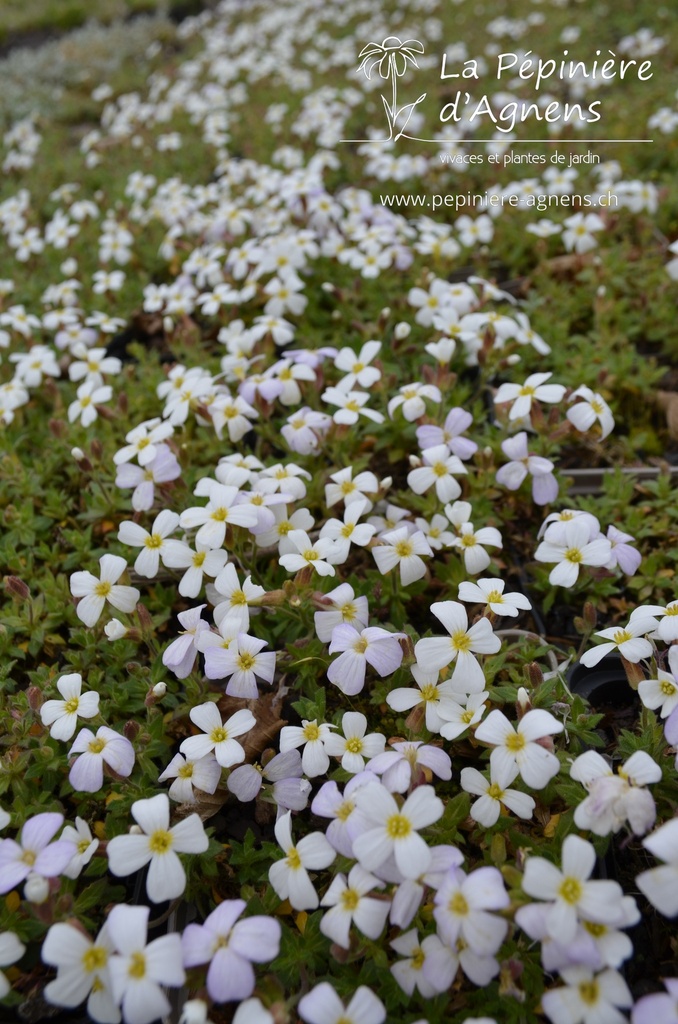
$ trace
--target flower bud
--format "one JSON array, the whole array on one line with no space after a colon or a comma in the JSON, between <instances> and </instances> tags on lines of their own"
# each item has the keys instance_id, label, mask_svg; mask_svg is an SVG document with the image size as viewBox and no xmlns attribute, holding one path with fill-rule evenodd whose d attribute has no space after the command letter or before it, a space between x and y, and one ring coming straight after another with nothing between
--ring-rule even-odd
<instances>
[{"instance_id":1,"label":"flower bud","mask_svg":"<svg viewBox=\"0 0 678 1024\"><path fill-rule=\"evenodd\" d=\"M207 1003L200 999L191 999L184 1004L179 1022L179 1024L209 1024L207 1015L208 1011Z\"/></svg>"},{"instance_id":2,"label":"flower bud","mask_svg":"<svg viewBox=\"0 0 678 1024\"><path fill-rule=\"evenodd\" d=\"M539 665L535 662L530 662L525 669L525 675L531 689L535 690L539 688L543 682L543 673Z\"/></svg>"},{"instance_id":3,"label":"flower bud","mask_svg":"<svg viewBox=\"0 0 678 1024\"><path fill-rule=\"evenodd\" d=\"M517 365L521 360L521 356L517 352L506 357L505 361L506 365L511 366Z\"/></svg>"},{"instance_id":4,"label":"flower bud","mask_svg":"<svg viewBox=\"0 0 678 1024\"><path fill-rule=\"evenodd\" d=\"M167 686L165 682L161 681L156 683L152 689L154 696L158 698L162 698L166 694L167 690Z\"/></svg>"},{"instance_id":5,"label":"flower bud","mask_svg":"<svg viewBox=\"0 0 678 1024\"><path fill-rule=\"evenodd\" d=\"M32 872L27 879L24 888L24 895L25 899L34 904L39 905L45 902L49 895L49 883L47 879L41 875Z\"/></svg>"},{"instance_id":6,"label":"flower bud","mask_svg":"<svg viewBox=\"0 0 678 1024\"><path fill-rule=\"evenodd\" d=\"M50 418L48 422L48 427L53 437L62 438L67 428L65 421L55 418Z\"/></svg>"},{"instance_id":7,"label":"flower bud","mask_svg":"<svg viewBox=\"0 0 678 1024\"><path fill-rule=\"evenodd\" d=\"M111 619L104 627L104 631L109 641L120 639L128 635L130 631L117 619Z\"/></svg>"},{"instance_id":8,"label":"flower bud","mask_svg":"<svg viewBox=\"0 0 678 1024\"><path fill-rule=\"evenodd\" d=\"M30 590L25 582L18 577L11 575L6 577L4 581L6 590L11 596L16 598L21 601L27 601L30 597Z\"/></svg>"},{"instance_id":9,"label":"flower bud","mask_svg":"<svg viewBox=\"0 0 678 1024\"><path fill-rule=\"evenodd\" d=\"M532 706L529 695L526 689L522 686L518 688L516 700L516 708L519 719L528 711L530 710Z\"/></svg>"},{"instance_id":10,"label":"flower bud","mask_svg":"<svg viewBox=\"0 0 678 1024\"><path fill-rule=\"evenodd\" d=\"M394 331L394 338L397 340L403 340L407 338L411 332L411 326L406 322L401 321L395 326Z\"/></svg>"},{"instance_id":11,"label":"flower bud","mask_svg":"<svg viewBox=\"0 0 678 1024\"><path fill-rule=\"evenodd\" d=\"M123 727L123 734L131 743L138 735L141 728L140 724L132 720L128 720Z\"/></svg>"}]
</instances>

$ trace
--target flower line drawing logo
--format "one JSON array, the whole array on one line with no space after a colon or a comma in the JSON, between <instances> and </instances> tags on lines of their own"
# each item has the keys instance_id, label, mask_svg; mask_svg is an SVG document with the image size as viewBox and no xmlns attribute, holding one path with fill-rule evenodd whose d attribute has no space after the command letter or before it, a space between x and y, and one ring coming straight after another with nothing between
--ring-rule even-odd
<instances>
[{"instance_id":1,"label":"flower line drawing logo","mask_svg":"<svg viewBox=\"0 0 678 1024\"><path fill-rule=\"evenodd\" d=\"M370 81L375 69L383 80L391 80L391 103L382 95L389 127L389 140L396 141L405 134L405 130L417 105L425 99L426 93L421 94L416 101L406 104L399 108L397 100L397 79L405 74L409 63L418 69L416 54L424 54L424 46L419 40L413 39L402 40L396 36L388 36L380 43L368 43L361 51L359 55L361 62L356 71L362 71ZM398 131L395 126L400 116L401 124Z\"/></svg>"}]
</instances>

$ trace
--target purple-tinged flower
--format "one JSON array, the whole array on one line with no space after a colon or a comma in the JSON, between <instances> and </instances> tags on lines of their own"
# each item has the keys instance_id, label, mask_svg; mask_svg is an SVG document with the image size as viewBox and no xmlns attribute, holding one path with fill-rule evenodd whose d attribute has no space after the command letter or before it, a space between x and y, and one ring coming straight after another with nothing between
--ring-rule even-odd
<instances>
[{"instance_id":1,"label":"purple-tinged flower","mask_svg":"<svg viewBox=\"0 0 678 1024\"><path fill-rule=\"evenodd\" d=\"M642 555L628 543L634 540L633 536L623 532L610 524L607 531L607 538L610 542L611 548L611 557L606 567L609 571L618 566L625 574L631 576L635 574L642 560Z\"/></svg>"},{"instance_id":2,"label":"purple-tinged flower","mask_svg":"<svg viewBox=\"0 0 678 1024\"><path fill-rule=\"evenodd\" d=\"M469 460L477 450L477 444L469 439L460 435L469 429L473 421L471 414L461 408L455 407L448 414L442 427L432 424L425 424L417 428L416 433L418 443L422 451L442 444L447 445L451 453L462 460Z\"/></svg>"},{"instance_id":3,"label":"purple-tinged flower","mask_svg":"<svg viewBox=\"0 0 678 1024\"><path fill-rule=\"evenodd\" d=\"M76 753L80 755L72 766L69 775L69 781L76 792L96 792L102 788L104 777L104 763L119 776L126 777L130 775L135 761L134 748L128 739L106 726L101 726L95 736L93 732L86 728L80 731L69 752L69 757Z\"/></svg>"},{"instance_id":4,"label":"purple-tinged flower","mask_svg":"<svg viewBox=\"0 0 678 1024\"><path fill-rule=\"evenodd\" d=\"M0 894L4 894L15 888L32 873L47 878L56 877L61 874L77 852L77 847L71 842L64 840L51 841L62 825L64 818L62 814L55 812L46 812L38 814L27 820L22 829L20 840L5 839L0 842Z\"/></svg>"},{"instance_id":5,"label":"purple-tinged flower","mask_svg":"<svg viewBox=\"0 0 678 1024\"><path fill-rule=\"evenodd\" d=\"M193 668L198 652L196 645L196 639L201 632L209 629L208 623L200 618L201 612L207 606L204 604L178 614L177 618L184 629L180 635L166 649L163 654L162 663L174 673L178 679L184 679L189 675Z\"/></svg>"},{"instance_id":6,"label":"purple-tinged flower","mask_svg":"<svg viewBox=\"0 0 678 1024\"><path fill-rule=\"evenodd\" d=\"M423 745L421 741L407 742L392 743L392 749L384 751L371 758L366 767L380 777L383 784L389 792L405 793L412 784L425 781L424 768L428 768L434 774L447 782L451 777L451 758L441 748L431 745Z\"/></svg>"},{"instance_id":7,"label":"purple-tinged flower","mask_svg":"<svg viewBox=\"0 0 678 1024\"><path fill-rule=\"evenodd\" d=\"M633 1008L631 1018L631 1024L673 1024L678 1018L678 978L665 978L663 982L667 991L663 993L655 993L642 997Z\"/></svg>"},{"instance_id":8,"label":"purple-tinged flower","mask_svg":"<svg viewBox=\"0 0 678 1024\"><path fill-rule=\"evenodd\" d=\"M351 696L361 692L364 686L367 664L371 665L382 678L395 672L402 662L403 652L399 642L404 633L391 633L379 627L368 627L359 632L349 623L341 623L333 629L329 653L342 652L338 658L330 664L327 674L329 680L336 685L345 694Z\"/></svg>"},{"instance_id":9,"label":"purple-tinged flower","mask_svg":"<svg viewBox=\"0 0 678 1024\"><path fill-rule=\"evenodd\" d=\"M143 467L130 463L125 463L118 466L115 483L119 489L133 489L132 500L132 506L135 511L147 511L153 507L155 492L155 486L173 481L181 476L181 466L170 448L164 444L158 444L156 457L149 463Z\"/></svg>"},{"instance_id":10,"label":"purple-tinged flower","mask_svg":"<svg viewBox=\"0 0 678 1024\"><path fill-rule=\"evenodd\" d=\"M382 1024L386 1017L385 1008L380 999L367 986L359 986L346 1007L329 982L322 982L301 998L298 1007L299 1016L308 1024Z\"/></svg>"},{"instance_id":11,"label":"purple-tinged flower","mask_svg":"<svg viewBox=\"0 0 678 1024\"><path fill-rule=\"evenodd\" d=\"M254 992L255 979L252 963L261 963L276 959L280 947L281 925L273 918L260 915L237 921L247 905L245 900L224 900L201 924L189 924L182 935L183 966L189 968L208 963L207 989L211 999L218 1003L247 999Z\"/></svg>"},{"instance_id":12,"label":"purple-tinged flower","mask_svg":"<svg viewBox=\"0 0 678 1024\"><path fill-rule=\"evenodd\" d=\"M510 490L517 490L529 474L532 478L532 495L536 504L545 505L554 501L558 493L558 482L553 474L554 464L549 459L528 454L527 434L525 430L503 441L501 446L504 453L511 460L496 472L496 481Z\"/></svg>"},{"instance_id":13,"label":"purple-tinged flower","mask_svg":"<svg viewBox=\"0 0 678 1024\"><path fill-rule=\"evenodd\" d=\"M310 783L302 777L302 765L301 756L297 749L291 749L276 755L262 768L251 764L244 764L230 772L227 781L227 787L242 803L254 800L258 795L265 781L272 782L272 797L277 805L287 810L301 810L306 807L311 789Z\"/></svg>"},{"instance_id":14,"label":"purple-tinged flower","mask_svg":"<svg viewBox=\"0 0 678 1024\"><path fill-rule=\"evenodd\" d=\"M335 781L328 781L321 786L312 803L311 810L314 815L332 819L325 830L327 838L336 851L343 856L353 857L352 847L353 841L361 830L360 817L357 813L357 804L354 796L360 788L370 783L375 783L379 780L373 773L366 770L352 777L346 785L342 794Z\"/></svg>"},{"instance_id":15,"label":"purple-tinged flower","mask_svg":"<svg viewBox=\"0 0 678 1024\"><path fill-rule=\"evenodd\" d=\"M164 935L147 944L148 907L120 905L114 907L108 918L108 930L116 950L109 963L113 994L116 1004L121 1006L124 1020L129 1024L148 1024L166 1016L171 1011L171 1005L161 987L180 987L185 983L180 937L176 932Z\"/></svg>"}]
</instances>

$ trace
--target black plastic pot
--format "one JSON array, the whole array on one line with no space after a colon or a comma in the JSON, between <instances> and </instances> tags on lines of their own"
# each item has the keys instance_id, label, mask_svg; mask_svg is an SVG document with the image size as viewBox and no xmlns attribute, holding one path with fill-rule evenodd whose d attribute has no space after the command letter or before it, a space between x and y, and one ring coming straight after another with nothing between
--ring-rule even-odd
<instances>
[{"instance_id":1,"label":"black plastic pot","mask_svg":"<svg viewBox=\"0 0 678 1024\"><path fill-rule=\"evenodd\" d=\"M568 685L571 691L583 697L595 708L603 706L626 707L635 702L635 695L628 682L621 658L617 653L607 654L597 665L589 668L578 662L571 667L567 674Z\"/></svg>"}]
</instances>

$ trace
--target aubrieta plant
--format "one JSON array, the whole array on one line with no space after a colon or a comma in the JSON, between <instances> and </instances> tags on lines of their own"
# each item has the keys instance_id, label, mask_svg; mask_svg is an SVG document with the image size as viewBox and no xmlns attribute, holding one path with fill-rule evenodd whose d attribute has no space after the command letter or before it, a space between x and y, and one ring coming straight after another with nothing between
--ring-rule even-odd
<instances>
[{"instance_id":1,"label":"aubrieta plant","mask_svg":"<svg viewBox=\"0 0 678 1024\"><path fill-rule=\"evenodd\" d=\"M5 127L2 151L0 290L0 561L3 566L0 797L0 999L12 1019L123 1024L532 1024L653 1024L678 1020L674 919L678 916L678 626L676 492L663 453L671 454L671 374L654 396L675 342L675 152L559 164L550 154L578 152L584 124L540 126L545 161L517 171L509 140L473 118L428 125L426 95L443 97L435 51L485 67L506 46L571 47L591 29L600 48L675 66L675 11L652 12L657 32L628 12L521 3L522 14L479 21L472 2L350 0L329 10L310 0L226 0L146 49L147 70L120 65L108 81L77 79L51 122L37 110ZM609 138L678 130L668 79L609 85ZM495 190L517 201L462 209L437 199ZM501 105L528 99L529 85L517 78L494 90ZM578 102L590 103L600 83L583 78L570 87ZM373 93L388 83L387 138ZM582 468L597 472L596 487L582 486ZM430 94L404 80L416 71Z\"/></svg>"}]
</instances>

